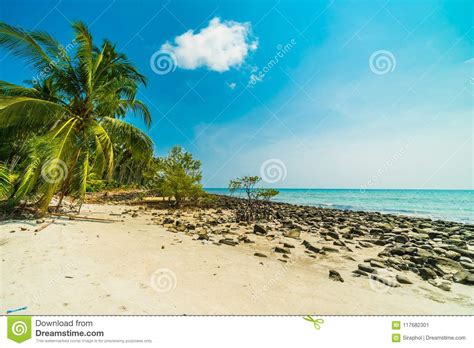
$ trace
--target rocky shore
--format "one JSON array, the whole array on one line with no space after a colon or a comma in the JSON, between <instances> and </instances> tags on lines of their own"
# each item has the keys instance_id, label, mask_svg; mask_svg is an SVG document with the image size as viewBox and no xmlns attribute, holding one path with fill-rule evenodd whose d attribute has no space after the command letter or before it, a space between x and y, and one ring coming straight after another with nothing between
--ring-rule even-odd
<instances>
[{"instance_id":1,"label":"rocky shore","mask_svg":"<svg viewBox=\"0 0 474 348\"><path fill-rule=\"evenodd\" d=\"M265 204L269 217L263 221L249 222L236 220L237 211L243 209L244 201L238 198L216 195L211 208L178 210L170 209L160 209L152 214L154 223L162 225L171 232L187 234L197 241L222 245L235 246L240 244L255 243L256 238L262 238L279 243L267 252L256 252L254 256L263 258L270 254L278 253L280 262L290 262L295 249L303 249L308 258L317 259L323 255L343 251L355 254L359 250L382 245L383 249L376 257L366 259L352 271L354 277L366 277L390 287L409 286L412 282L409 276L392 273L391 270L400 271L409 271L413 277L418 277L443 290L450 291L453 282L474 286L474 226L445 221L435 221L424 218L383 214L374 212L348 211L270 202ZM343 281L337 270L331 270L328 275L331 279ZM308 236L317 237L317 243L308 241ZM138 213L131 211L124 211L124 215Z\"/></svg>"},{"instance_id":2,"label":"rocky shore","mask_svg":"<svg viewBox=\"0 0 474 348\"><path fill-rule=\"evenodd\" d=\"M91 195L78 214L72 206L66 206L60 213L38 218L10 220L0 223L1 264L3 280L0 290L0 301L6 309L28 306L27 314L210 314L342 314L413 315L472 314L474 310L473 281L473 244L474 226L450 222L364 212L346 211L267 202L263 208L265 217L258 221L239 221L245 203L238 198L216 196L197 207L171 208L167 200L138 191Z\"/></svg>"}]
</instances>

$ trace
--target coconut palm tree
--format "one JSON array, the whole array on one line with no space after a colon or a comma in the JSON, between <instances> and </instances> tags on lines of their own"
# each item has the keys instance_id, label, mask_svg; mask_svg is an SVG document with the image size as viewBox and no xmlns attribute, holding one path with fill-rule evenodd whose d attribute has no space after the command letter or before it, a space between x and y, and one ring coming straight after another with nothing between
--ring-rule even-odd
<instances>
[{"instance_id":1,"label":"coconut palm tree","mask_svg":"<svg viewBox=\"0 0 474 348\"><path fill-rule=\"evenodd\" d=\"M72 24L75 38L65 47L45 32L28 31L0 22L0 45L14 55L25 60L34 72L30 87L0 81L0 138L5 144L20 139L24 139L23 156L20 164L21 174L13 189L12 200L34 199L41 210L46 210L54 194L60 194L58 208L66 194L82 200L85 194L87 181L90 174L108 177L112 174L114 165L114 144L120 144L135 157L152 155L152 140L138 128L122 120L129 113L140 116L149 128L152 118L147 106L135 98L139 87L146 84L146 80L130 62L124 54L118 52L113 44L106 39L100 47L95 46L91 34L82 22Z\"/></svg>"},{"instance_id":2,"label":"coconut palm tree","mask_svg":"<svg viewBox=\"0 0 474 348\"><path fill-rule=\"evenodd\" d=\"M7 196L8 193L11 188L11 178L10 174L8 170L4 165L0 164L0 199L1 201L3 197Z\"/></svg>"}]
</instances>

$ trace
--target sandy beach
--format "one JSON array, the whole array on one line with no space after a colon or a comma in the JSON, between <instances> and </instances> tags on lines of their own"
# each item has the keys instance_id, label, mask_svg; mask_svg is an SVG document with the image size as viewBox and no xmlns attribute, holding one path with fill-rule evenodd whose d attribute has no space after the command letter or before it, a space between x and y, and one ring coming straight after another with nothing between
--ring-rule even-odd
<instances>
[{"instance_id":1,"label":"sandy beach","mask_svg":"<svg viewBox=\"0 0 474 348\"><path fill-rule=\"evenodd\" d=\"M171 314L175 315L192 314L214 315L219 314L291 314L300 315L315 313L323 315L338 314L474 314L473 286L453 282L448 291L433 285L409 271L400 271L386 267L374 272L390 280L390 287L372 278L352 272L365 262L367 268L377 264L378 256L385 246L360 243L344 239L346 247L338 246L333 238L303 228L295 238L278 233L263 235L255 233L253 224L232 223L208 220L213 216L230 219L231 211L214 209L185 211L172 213L167 210L125 205L88 204L83 206L81 215L115 220L115 222L80 220L70 220L64 217L48 217L44 221L26 220L1 222L0 227L1 273L0 302L3 311L24 306L29 307L22 314L106 314L129 315ZM217 237L210 238L200 227L176 226L176 218L191 221L198 216L205 217ZM397 275L406 277L413 284L403 284L395 280ZM308 244L326 252L315 253L308 250ZM334 270L338 273L329 277L329 270Z\"/></svg>"}]
</instances>

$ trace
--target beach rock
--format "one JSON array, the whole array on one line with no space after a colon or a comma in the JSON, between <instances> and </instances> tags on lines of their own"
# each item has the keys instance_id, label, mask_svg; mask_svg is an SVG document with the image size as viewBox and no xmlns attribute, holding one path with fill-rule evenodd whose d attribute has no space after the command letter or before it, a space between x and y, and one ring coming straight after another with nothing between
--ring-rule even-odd
<instances>
[{"instance_id":1,"label":"beach rock","mask_svg":"<svg viewBox=\"0 0 474 348\"><path fill-rule=\"evenodd\" d=\"M231 246L235 246L239 243L231 239L222 239L220 240L219 241L220 244L225 244Z\"/></svg>"},{"instance_id":2,"label":"beach rock","mask_svg":"<svg viewBox=\"0 0 474 348\"><path fill-rule=\"evenodd\" d=\"M409 238L407 236L403 235L399 235L394 238L395 242L404 244L408 242L409 240Z\"/></svg>"},{"instance_id":3,"label":"beach rock","mask_svg":"<svg viewBox=\"0 0 474 348\"><path fill-rule=\"evenodd\" d=\"M292 229L288 231L286 231L282 234L286 237L293 238L295 238L295 239L300 237L301 231L300 229Z\"/></svg>"},{"instance_id":4,"label":"beach rock","mask_svg":"<svg viewBox=\"0 0 474 348\"><path fill-rule=\"evenodd\" d=\"M433 279L437 277L437 274L431 269L426 267L418 268L419 274L424 280Z\"/></svg>"},{"instance_id":5,"label":"beach rock","mask_svg":"<svg viewBox=\"0 0 474 348\"><path fill-rule=\"evenodd\" d=\"M437 279L429 279L428 282L429 283L434 286L439 288L445 291L450 291L452 283L450 281Z\"/></svg>"},{"instance_id":6,"label":"beach rock","mask_svg":"<svg viewBox=\"0 0 474 348\"><path fill-rule=\"evenodd\" d=\"M396 275L396 279L399 283L404 284L413 284L411 280L405 276L403 275Z\"/></svg>"},{"instance_id":7,"label":"beach rock","mask_svg":"<svg viewBox=\"0 0 474 348\"><path fill-rule=\"evenodd\" d=\"M279 247L275 247L274 246L273 251L277 253L288 254L290 253L290 251L286 249Z\"/></svg>"},{"instance_id":8,"label":"beach rock","mask_svg":"<svg viewBox=\"0 0 474 348\"><path fill-rule=\"evenodd\" d=\"M326 246L323 246L322 249L323 252L339 252L339 250L338 249Z\"/></svg>"},{"instance_id":9,"label":"beach rock","mask_svg":"<svg viewBox=\"0 0 474 348\"><path fill-rule=\"evenodd\" d=\"M385 265L383 263L373 260L372 261L371 259L370 264L372 267L381 268L385 268Z\"/></svg>"},{"instance_id":10,"label":"beach rock","mask_svg":"<svg viewBox=\"0 0 474 348\"><path fill-rule=\"evenodd\" d=\"M462 270L462 271L457 272L453 277L453 281L457 283L461 283L469 285L473 285L474 283L474 273Z\"/></svg>"},{"instance_id":11,"label":"beach rock","mask_svg":"<svg viewBox=\"0 0 474 348\"><path fill-rule=\"evenodd\" d=\"M170 218L171 217L166 217L163 221L162 223L165 224L173 224L175 222L174 219Z\"/></svg>"},{"instance_id":12,"label":"beach rock","mask_svg":"<svg viewBox=\"0 0 474 348\"><path fill-rule=\"evenodd\" d=\"M254 234L265 236L263 235L267 235L267 231L266 228L258 224L255 224L253 230Z\"/></svg>"},{"instance_id":13,"label":"beach rock","mask_svg":"<svg viewBox=\"0 0 474 348\"><path fill-rule=\"evenodd\" d=\"M368 276L368 273L365 272L359 269L355 270L351 272L356 276Z\"/></svg>"},{"instance_id":14,"label":"beach rock","mask_svg":"<svg viewBox=\"0 0 474 348\"><path fill-rule=\"evenodd\" d=\"M337 281L344 282L344 281L341 275L337 271L333 270L329 270L329 278L335 281Z\"/></svg>"},{"instance_id":15,"label":"beach rock","mask_svg":"<svg viewBox=\"0 0 474 348\"><path fill-rule=\"evenodd\" d=\"M433 258L431 258L427 261L437 269L439 270L444 274L454 274L458 272L463 270L462 266L458 262L448 258L444 257L437 256Z\"/></svg>"},{"instance_id":16,"label":"beach rock","mask_svg":"<svg viewBox=\"0 0 474 348\"><path fill-rule=\"evenodd\" d=\"M470 262L467 262L461 261L459 262L462 267L469 270L473 270L474 268L474 263Z\"/></svg>"},{"instance_id":17,"label":"beach rock","mask_svg":"<svg viewBox=\"0 0 474 348\"><path fill-rule=\"evenodd\" d=\"M379 235L384 233L384 230L383 230L379 228L372 228L369 233L372 235Z\"/></svg>"},{"instance_id":18,"label":"beach rock","mask_svg":"<svg viewBox=\"0 0 474 348\"><path fill-rule=\"evenodd\" d=\"M463 256L468 257L472 259L474 259L474 250L463 249L458 247L450 246L450 248L448 249L455 251L459 253Z\"/></svg>"},{"instance_id":19,"label":"beach rock","mask_svg":"<svg viewBox=\"0 0 474 348\"><path fill-rule=\"evenodd\" d=\"M315 253L319 253L320 251L320 249L316 247L315 247L309 243L309 242L305 240L302 244L304 245L306 249Z\"/></svg>"},{"instance_id":20,"label":"beach rock","mask_svg":"<svg viewBox=\"0 0 474 348\"><path fill-rule=\"evenodd\" d=\"M368 279L372 279L377 281L387 286L397 288L395 287L400 287L400 284L397 283L391 280L381 276L377 274L370 274Z\"/></svg>"},{"instance_id":21,"label":"beach rock","mask_svg":"<svg viewBox=\"0 0 474 348\"><path fill-rule=\"evenodd\" d=\"M461 256L461 254L455 251L449 250L445 252L445 254L447 258L449 258L455 260L459 260Z\"/></svg>"},{"instance_id":22,"label":"beach rock","mask_svg":"<svg viewBox=\"0 0 474 348\"><path fill-rule=\"evenodd\" d=\"M390 252L392 255L396 255L401 256L406 254L406 250L403 248L394 248L390 250Z\"/></svg>"},{"instance_id":23,"label":"beach rock","mask_svg":"<svg viewBox=\"0 0 474 348\"><path fill-rule=\"evenodd\" d=\"M375 270L375 269L366 265L362 264L358 264L358 269L365 272L369 273L373 273Z\"/></svg>"}]
</instances>

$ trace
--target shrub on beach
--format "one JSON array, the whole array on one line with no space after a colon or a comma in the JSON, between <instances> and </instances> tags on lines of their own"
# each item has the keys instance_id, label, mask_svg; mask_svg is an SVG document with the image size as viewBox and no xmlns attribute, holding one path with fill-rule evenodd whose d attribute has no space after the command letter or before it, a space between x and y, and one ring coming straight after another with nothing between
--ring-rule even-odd
<instances>
[{"instance_id":1,"label":"shrub on beach","mask_svg":"<svg viewBox=\"0 0 474 348\"><path fill-rule=\"evenodd\" d=\"M270 199L279 194L279 190L273 189L259 188L255 186L262 180L259 176L244 176L230 181L228 188L232 195L237 192L244 194L245 198L244 202L245 202L243 209L237 212L237 219L248 221L259 219L264 219L268 217L270 212L268 210L267 203Z\"/></svg>"},{"instance_id":2,"label":"shrub on beach","mask_svg":"<svg viewBox=\"0 0 474 348\"><path fill-rule=\"evenodd\" d=\"M201 162L193 158L192 154L183 150L180 146L174 146L170 151L167 157L160 158L156 159L155 168L156 172L151 181L151 188L161 195L165 197L173 198L173 203L176 207L180 207L184 201L191 201L196 202L199 198L203 197L205 193L200 182L202 177L201 166Z\"/></svg>"}]
</instances>

